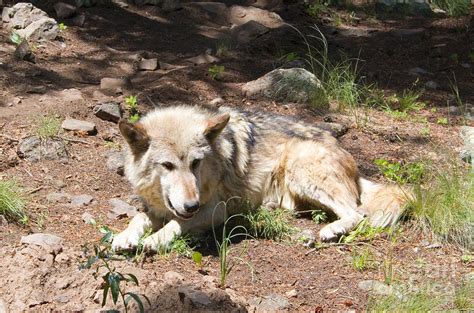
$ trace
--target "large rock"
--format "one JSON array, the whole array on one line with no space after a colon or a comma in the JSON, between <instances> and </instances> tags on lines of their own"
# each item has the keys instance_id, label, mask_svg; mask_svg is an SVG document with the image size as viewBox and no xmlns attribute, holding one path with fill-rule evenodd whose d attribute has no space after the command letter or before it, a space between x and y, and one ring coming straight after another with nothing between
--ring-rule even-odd
<instances>
[{"instance_id":1,"label":"large rock","mask_svg":"<svg viewBox=\"0 0 474 313\"><path fill-rule=\"evenodd\" d=\"M61 19L68 18L72 16L76 13L76 7L72 5L63 2L59 2L54 5L54 7L55 11L58 18Z\"/></svg>"},{"instance_id":2,"label":"large rock","mask_svg":"<svg viewBox=\"0 0 474 313\"><path fill-rule=\"evenodd\" d=\"M460 153L461 158L466 162L470 163L472 166L474 171L474 127L466 126L461 126L460 135L464 142L463 146Z\"/></svg>"},{"instance_id":3,"label":"large rock","mask_svg":"<svg viewBox=\"0 0 474 313\"><path fill-rule=\"evenodd\" d=\"M259 95L285 102L290 102L305 103L312 99L314 95L321 91L322 85L315 75L302 68L293 68L291 69L277 69L270 72L256 80L246 83L242 88L244 95L248 97Z\"/></svg>"},{"instance_id":4,"label":"large rock","mask_svg":"<svg viewBox=\"0 0 474 313\"><path fill-rule=\"evenodd\" d=\"M281 17L276 13L254 7L247 7L235 5L230 7L228 13L228 22L233 23L231 24L241 25L253 20L269 28L277 28L286 24Z\"/></svg>"},{"instance_id":5,"label":"large rock","mask_svg":"<svg viewBox=\"0 0 474 313\"><path fill-rule=\"evenodd\" d=\"M224 3L218 2L190 2L183 5L185 10L188 11L191 16L200 19L204 18L217 24L223 25L227 25L227 7Z\"/></svg>"},{"instance_id":6,"label":"large rock","mask_svg":"<svg viewBox=\"0 0 474 313\"><path fill-rule=\"evenodd\" d=\"M5 7L2 12L2 20L4 27L11 29L23 29L35 21L39 20L43 18L48 18L47 13L36 7L30 3L23 3L22 2L15 4L12 8Z\"/></svg>"},{"instance_id":7,"label":"large rock","mask_svg":"<svg viewBox=\"0 0 474 313\"><path fill-rule=\"evenodd\" d=\"M32 136L24 139L20 144L18 148L17 152L20 157L25 159L31 162L37 162L41 160L68 160L68 156L67 152L66 147L63 141L56 139L42 139L37 136Z\"/></svg>"},{"instance_id":8,"label":"large rock","mask_svg":"<svg viewBox=\"0 0 474 313\"><path fill-rule=\"evenodd\" d=\"M27 39L39 41L40 40L53 40L58 36L59 30L58 24L55 20L51 18L43 11L28 3L19 3L10 8L4 8L2 15L2 20L6 29L15 29L20 36Z\"/></svg>"},{"instance_id":9,"label":"large rock","mask_svg":"<svg viewBox=\"0 0 474 313\"><path fill-rule=\"evenodd\" d=\"M240 25L232 28L231 36L233 41L242 44L246 44L253 40L269 32L269 28L263 25L258 22L252 20Z\"/></svg>"}]
</instances>

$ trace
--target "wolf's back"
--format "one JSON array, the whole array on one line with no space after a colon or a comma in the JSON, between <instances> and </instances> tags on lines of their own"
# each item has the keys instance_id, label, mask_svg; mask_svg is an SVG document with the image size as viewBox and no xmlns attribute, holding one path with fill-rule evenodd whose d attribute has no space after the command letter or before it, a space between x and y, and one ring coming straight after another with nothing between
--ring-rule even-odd
<instances>
[{"instance_id":1,"label":"wolf's back","mask_svg":"<svg viewBox=\"0 0 474 313\"><path fill-rule=\"evenodd\" d=\"M396 185L381 184L375 183L363 178L359 178L359 184L361 192L361 205L360 207L367 216L372 227L386 227L394 225L399 219L407 205L407 204L412 198L412 191Z\"/></svg>"}]
</instances>

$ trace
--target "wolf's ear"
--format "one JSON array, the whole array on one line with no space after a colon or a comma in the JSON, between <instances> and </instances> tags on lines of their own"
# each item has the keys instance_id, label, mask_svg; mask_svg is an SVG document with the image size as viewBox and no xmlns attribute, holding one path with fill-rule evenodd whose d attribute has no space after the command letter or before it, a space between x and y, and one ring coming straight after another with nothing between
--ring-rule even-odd
<instances>
[{"instance_id":1,"label":"wolf's ear","mask_svg":"<svg viewBox=\"0 0 474 313\"><path fill-rule=\"evenodd\" d=\"M209 141L214 141L217 136L218 136L227 124L229 122L230 116L228 113L225 113L220 115L214 116L207 121L207 126L204 132L204 134Z\"/></svg>"},{"instance_id":2,"label":"wolf's ear","mask_svg":"<svg viewBox=\"0 0 474 313\"><path fill-rule=\"evenodd\" d=\"M143 154L148 150L150 140L147 134L145 129L139 124L133 124L129 123L126 119L121 119L119 122L119 129L122 135L127 142L131 150L135 157L139 157Z\"/></svg>"}]
</instances>

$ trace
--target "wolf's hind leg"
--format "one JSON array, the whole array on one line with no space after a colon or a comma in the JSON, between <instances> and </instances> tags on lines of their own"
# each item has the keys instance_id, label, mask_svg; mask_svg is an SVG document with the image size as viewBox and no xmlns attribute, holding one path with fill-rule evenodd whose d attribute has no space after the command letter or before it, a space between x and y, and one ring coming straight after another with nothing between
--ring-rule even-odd
<instances>
[{"instance_id":1,"label":"wolf's hind leg","mask_svg":"<svg viewBox=\"0 0 474 313\"><path fill-rule=\"evenodd\" d=\"M355 163L348 153L336 147L321 146L313 142L304 141L292 145L283 166L284 170L284 181L287 192L295 201L302 201L318 207L323 207L333 212L339 219L322 228L319 235L322 241L331 241L352 230L362 219L363 215L357 212L358 190L355 178L357 174Z\"/></svg>"},{"instance_id":2,"label":"wolf's hind leg","mask_svg":"<svg viewBox=\"0 0 474 313\"><path fill-rule=\"evenodd\" d=\"M136 248L139 242L140 238L144 235L147 230L152 228L152 223L148 216L144 213L139 213L132 219L126 229L114 237L112 244L112 248L114 251L129 250Z\"/></svg>"}]
</instances>

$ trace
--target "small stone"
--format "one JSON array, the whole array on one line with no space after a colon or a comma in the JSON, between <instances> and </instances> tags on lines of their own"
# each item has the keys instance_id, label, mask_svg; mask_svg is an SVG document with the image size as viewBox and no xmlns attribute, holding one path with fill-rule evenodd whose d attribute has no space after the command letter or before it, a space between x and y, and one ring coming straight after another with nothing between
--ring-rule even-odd
<instances>
[{"instance_id":1,"label":"small stone","mask_svg":"<svg viewBox=\"0 0 474 313\"><path fill-rule=\"evenodd\" d=\"M461 67L468 69L472 68L470 67L472 66L468 63L461 63L461 65L460 63Z\"/></svg>"},{"instance_id":2,"label":"small stone","mask_svg":"<svg viewBox=\"0 0 474 313\"><path fill-rule=\"evenodd\" d=\"M81 217L84 222L85 223L91 225L95 225L96 223L95 219L94 218L90 213L86 212L84 212Z\"/></svg>"},{"instance_id":3,"label":"small stone","mask_svg":"<svg viewBox=\"0 0 474 313\"><path fill-rule=\"evenodd\" d=\"M157 58L153 58L151 59L143 59L139 62L138 66L139 70L143 70L152 71L156 70L158 67L158 62Z\"/></svg>"},{"instance_id":4,"label":"small stone","mask_svg":"<svg viewBox=\"0 0 474 313\"><path fill-rule=\"evenodd\" d=\"M389 295L393 293L393 288L381 282L373 280L365 280L359 282L358 285L359 288L366 291L371 292L377 295Z\"/></svg>"},{"instance_id":5,"label":"small stone","mask_svg":"<svg viewBox=\"0 0 474 313\"><path fill-rule=\"evenodd\" d=\"M67 186L65 182L64 181L59 179L56 179L52 181L52 184L55 188L60 189L61 189Z\"/></svg>"},{"instance_id":6,"label":"small stone","mask_svg":"<svg viewBox=\"0 0 474 313\"><path fill-rule=\"evenodd\" d=\"M413 67L415 68L411 68L408 72L409 74L414 76L425 75L429 75L433 74L424 69L420 67Z\"/></svg>"},{"instance_id":7,"label":"small stone","mask_svg":"<svg viewBox=\"0 0 474 313\"><path fill-rule=\"evenodd\" d=\"M474 127L468 126L461 126L460 129L460 136L463 141L463 145L460 152L460 156L462 160L466 162L471 164L474 169Z\"/></svg>"},{"instance_id":8,"label":"small stone","mask_svg":"<svg viewBox=\"0 0 474 313\"><path fill-rule=\"evenodd\" d=\"M73 88L69 88L71 89L66 89L62 90L59 94L59 96L62 102L69 102L73 103L74 102L80 102L84 100L84 99L80 90Z\"/></svg>"},{"instance_id":9,"label":"small stone","mask_svg":"<svg viewBox=\"0 0 474 313\"><path fill-rule=\"evenodd\" d=\"M184 277L180 274L176 272L172 271L167 271L169 272L164 273L163 278L164 282L170 285L175 285L183 281L184 281Z\"/></svg>"},{"instance_id":10,"label":"small stone","mask_svg":"<svg viewBox=\"0 0 474 313\"><path fill-rule=\"evenodd\" d=\"M80 27L84 26L85 21L86 17L84 14L80 14L73 17L70 22L73 26L77 26Z\"/></svg>"},{"instance_id":11,"label":"small stone","mask_svg":"<svg viewBox=\"0 0 474 313\"><path fill-rule=\"evenodd\" d=\"M101 119L109 121L116 123L119 121L122 116L120 108L120 105L116 102L112 101L108 101L110 102L105 102L98 105L94 107L93 112L95 115Z\"/></svg>"},{"instance_id":12,"label":"small stone","mask_svg":"<svg viewBox=\"0 0 474 313\"><path fill-rule=\"evenodd\" d=\"M251 20L246 23L233 28L232 29L231 36L233 41L242 44L246 44L269 32L270 30L269 28L255 21Z\"/></svg>"},{"instance_id":13,"label":"small stone","mask_svg":"<svg viewBox=\"0 0 474 313\"><path fill-rule=\"evenodd\" d=\"M250 305L254 305L257 309L257 311L277 311L286 309L289 305L289 302L287 298L277 294L272 294L262 297L257 297L253 299L249 302Z\"/></svg>"},{"instance_id":14,"label":"small stone","mask_svg":"<svg viewBox=\"0 0 474 313\"><path fill-rule=\"evenodd\" d=\"M57 203L68 203L71 201L71 197L69 194L62 192L58 193L56 192L52 192L54 193L49 193L46 197L46 198L48 202Z\"/></svg>"},{"instance_id":15,"label":"small stone","mask_svg":"<svg viewBox=\"0 0 474 313\"><path fill-rule=\"evenodd\" d=\"M108 154L107 159L107 168L112 171L122 176L124 175L124 157L122 152L120 151L113 151Z\"/></svg>"},{"instance_id":16,"label":"small stone","mask_svg":"<svg viewBox=\"0 0 474 313\"><path fill-rule=\"evenodd\" d=\"M439 88L439 84L434 81L428 81L423 85L426 87L430 89L437 89Z\"/></svg>"},{"instance_id":17,"label":"small stone","mask_svg":"<svg viewBox=\"0 0 474 313\"><path fill-rule=\"evenodd\" d=\"M209 103L210 105L215 106L219 106L223 104L224 104L224 99L220 97L219 97L212 99Z\"/></svg>"},{"instance_id":18,"label":"small stone","mask_svg":"<svg viewBox=\"0 0 474 313\"><path fill-rule=\"evenodd\" d=\"M36 233L31 235L23 236L22 235L20 243L25 244L43 246L56 246L61 244L63 240L64 239L53 234L43 233Z\"/></svg>"},{"instance_id":19,"label":"small stone","mask_svg":"<svg viewBox=\"0 0 474 313\"><path fill-rule=\"evenodd\" d=\"M63 122L61 126L64 129L70 131L76 131L84 133L86 133L89 135L93 135L97 133L96 127L95 124L87 121L79 120L70 118L66 118Z\"/></svg>"},{"instance_id":20,"label":"small stone","mask_svg":"<svg viewBox=\"0 0 474 313\"><path fill-rule=\"evenodd\" d=\"M137 208L134 207L122 200L117 198L113 198L109 200L109 203L112 207L107 214L108 219L117 219L122 218L126 216L131 217L135 216L138 212Z\"/></svg>"},{"instance_id":21,"label":"small stone","mask_svg":"<svg viewBox=\"0 0 474 313\"><path fill-rule=\"evenodd\" d=\"M54 9L58 18L61 19L68 18L72 16L76 13L76 7L72 5L62 2L58 2L54 5Z\"/></svg>"},{"instance_id":22,"label":"small stone","mask_svg":"<svg viewBox=\"0 0 474 313\"><path fill-rule=\"evenodd\" d=\"M120 136L120 134L116 127L110 127L105 130L106 131L101 132L101 138L106 141L113 141Z\"/></svg>"},{"instance_id":23,"label":"small stone","mask_svg":"<svg viewBox=\"0 0 474 313\"><path fill-rule=\"evenodd\" d=\"M313 231L309 229L304 229L291 236L293 241L294 240L300 242L302 242L305 247L313 247L316 241L316 237Z\"/></svg>"},{"instance_id":24,"label":"small stone","mask_svg":"<svg viewBox=\"0 0 474 313\"><path fill-rule=\"evenodd\" d=\"M190 300L194 307L201 308L206 308L213 304L213 302L209 295L199 290L196 290L191 287L187 286L182 286L177 289L180 298L186 298Z\"/></svg>"},{"instance_id":25,"label":"small stone","mask_svg":"<svg viewBox=\"0 0 474 313\"><path fill-rule=\"evenodd\" d=\"M250 21L254 21L265 26L269 28L278 28L284 26L285 23L283 19L276 13L250 6L246 6L232 5L228 10L228 22L237 25L241 25L246 23Z\"/></svg>"},{"instance_id":26,"label":"small stone","mask_svg":"<svg viewBox=\"0 0 474 313\"><path fill-rule=\"evenodd\" d=\"M116 90L119 88L128 89L132 87L132 84L129 78L111 78L105 77L107 78L102 78L100 84L100 89L105 90Z\"/></svg>"},{"instance_id":27,"label":"small stone","mask_svg":"<svg viewBox=\"0 0 474 313\"><path fill-rule=\"evenodd\" d=\"M287 297L291 298L292 297L297 297L298 294L296 289L293 289L285 293Z\"/></svg>"},{"instance_id":28,"label":"small stone","mask_svg":"<svg viewBox=\"0 0 474 313\"><path fill-rule=\"evenodd\" d=\"M8 222L4 215L0 215L0 227L4 227L8 226Z\"/></svg>"},{"instance_id":29,"label":"small stone","mask_svg":"<svg viewBox=\"0 0 474 313\"><path fill-rule=\"evenodd\" d=\"M87 206L88 205L92 203L94 199L92 196L84 194L80 195L76 195L71 197L71 205L75 207Z\"/></svg>"},{"instance_id":30,"label":"small stone","mask_svg":"<svg viewBox=\"0 0 474 313\"><path fill-rule=\"evenodd\" d=\"M34 63L35 61L35 57L33 53L32 52L27 40L23 40L17 47L15 50L14 55L16 59L28 61Z\"/></svg>"},{"instance_id":31,"label":"small stone","mask_svg":"<svg viewBox=\"0 0 474 313\"><path fill-rule=\"evenodd\" d=\"M207 54L202 54L195 57L192 57L185 60L192 63L193 63L196 65L213 63L221 61L219 59L211 55Z\"/></svg>"}]
</instances>

